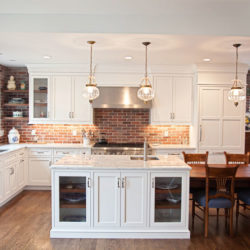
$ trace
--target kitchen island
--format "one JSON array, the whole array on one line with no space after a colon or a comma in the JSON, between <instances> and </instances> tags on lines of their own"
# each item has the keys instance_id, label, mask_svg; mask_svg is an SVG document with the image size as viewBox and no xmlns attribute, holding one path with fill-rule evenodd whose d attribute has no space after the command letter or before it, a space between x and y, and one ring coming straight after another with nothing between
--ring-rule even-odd
<instances>
[{"instance_id":1,"label":"kitchen island","mask_svg":"<svg viewBox=\"0 0 250 250\"><path fill-rule=\"evenodd\" d=\"M66 156L51 166L52 190L52 228L50 234L51 238L190 238L190 233L188 228L189 178L190 167L183 162L178 156L149 156L147 161L143 161L143 157L123 155L88 155L84 156L78 155L73 156Z\"/></svg>"}]
</instances>

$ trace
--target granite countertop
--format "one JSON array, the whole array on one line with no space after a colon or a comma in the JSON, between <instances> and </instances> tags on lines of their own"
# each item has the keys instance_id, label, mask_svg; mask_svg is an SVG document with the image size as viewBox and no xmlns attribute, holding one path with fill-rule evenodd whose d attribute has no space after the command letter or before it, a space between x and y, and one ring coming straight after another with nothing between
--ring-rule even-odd
<instances>
[{"instance_id":1,"label":"granite countertop","mask_svg":"<svg viewBox=\"0 0 250 250\"><path fill-rule=\"evenodd\" d=\"M90 155L82 156L78 155L72 156L69 155L64 157L51 166L51 169L69 169L73 170L86 169L90 170L91 168L96 169L161 169L159 170L165 169L169 169L173 168L175 170L190 170L191 168L182 160L177 156L166 156L162 155L158 156L159 160L150 160L146 161L140 160L131 160L129 155Z\"/></svg>"},{"instance_id":2,"label":"granite countertop","mask_svg":"<svg viewBox=\"0 0 250 250\"><path fill-rule=\"evenodd\" d=\"M150 144L150 147L153 149L196 149L196 147L188 144L189 145L183 144Z\"/></svg>"}]
</instances>

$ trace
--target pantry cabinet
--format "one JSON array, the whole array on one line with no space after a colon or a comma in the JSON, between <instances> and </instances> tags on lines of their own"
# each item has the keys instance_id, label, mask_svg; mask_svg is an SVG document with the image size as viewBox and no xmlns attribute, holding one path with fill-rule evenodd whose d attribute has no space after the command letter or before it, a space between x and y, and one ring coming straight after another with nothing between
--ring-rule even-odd
<instances>
[{"instance_id":1,"label":"pantry cabinet","mask_svg":"<svg viewBox=\"0 0 250 250\"><path fill-rule=\"evenodd\" d=\"M229 101L227 95L230 88L225 86L200 86L199 89L199 150L219 151L229 151L243 153L244 151L244 112L245 102L240 102L236 108L233 102Z\"/></svg>"},{"instance_id":2,"label":"pantry cabinet","mask_svg":"<svg viewBox=\"0 0 250 250\"><path fill-rule=\"evenodd\" d=\"M189 76L155 76L153 85L155 92L155 96L152 102L151 117L151 123L154 124L185 123L191 123L192 119L192 97L193 81L193 77Z\"/></svg>"}]
</instances>

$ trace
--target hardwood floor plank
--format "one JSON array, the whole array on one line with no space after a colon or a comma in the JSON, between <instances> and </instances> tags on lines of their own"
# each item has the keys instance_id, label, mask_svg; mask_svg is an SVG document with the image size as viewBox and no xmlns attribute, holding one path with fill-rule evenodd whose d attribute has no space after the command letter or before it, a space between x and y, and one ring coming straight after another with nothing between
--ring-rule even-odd
<instances>
[{"instance_id":1,"label":"hardwood floor plank","mask_svg":"<svg viewBox=\"0 0 250 250\"><path fill-rule=\"evenodd\" d=\"M194 229L191 233L191 240L175 240L171 239L167 240L161 239L159 240L151 239L49 239L49 233L51 226L51 204L50 191L24 191L0 210L0 250L157 250L177 250L181 249L193 250L230 249L234 250L243 249L250 249L250 221L240 216L237 232L235 230L235 236L230 238L225 229L224 216L220 216L218 226L216 222L216 216L211 216L209 223L209 236L206 240L203 236L203 224L200 220L196 219ZM216 211L211 211L211 215L216 215Z\"/></svg>"}]
</instances>

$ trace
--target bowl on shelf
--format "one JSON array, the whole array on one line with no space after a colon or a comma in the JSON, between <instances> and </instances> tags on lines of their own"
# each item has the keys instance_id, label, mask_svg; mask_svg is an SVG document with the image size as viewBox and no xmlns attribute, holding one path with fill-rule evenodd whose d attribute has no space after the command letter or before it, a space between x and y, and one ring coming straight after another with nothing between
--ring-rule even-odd
<instances>
[{"instance_id":1,"label":"bowl on shelf","mask_svg":"<svg viewBox=\"0 0 250 250\"><path fill-rule=\"evenodd\" d=\"M42 91L43 90L47 90L47 87L41 86L37 88Z\"/></svg>"},{"instance_id":2,"label":"bowl on shelf","mask_svg":"<svg viewBox=\"0 0 250 250\"><path fill-rule=\"evenodd\" d=\"M86 195L81 193L66 193L62 195L62 199L67 202L74 203L82 202L82 201L86 200Z\"/></svg>"},{"instance_id":3,"label":"bowl on shelf","mask_svg":"<svg viewBox=\"0 0 250 250\"><path fill-rule=\"evenodd\" d=\"M11 98L8 103L18 104L22 104L26 102L25 101L23 98Z\"/></svg>"},{"instance_id":4,"label":"bowl on shelf","mask_svg":"<svg viewBox=\"0 0 250 250\"><path fill-rule=\"evenodd\" d=\"M13 111L12 115L13 113L12 117L23 117L23 112L21 111Z\"/></svg>"}]
</instances>

